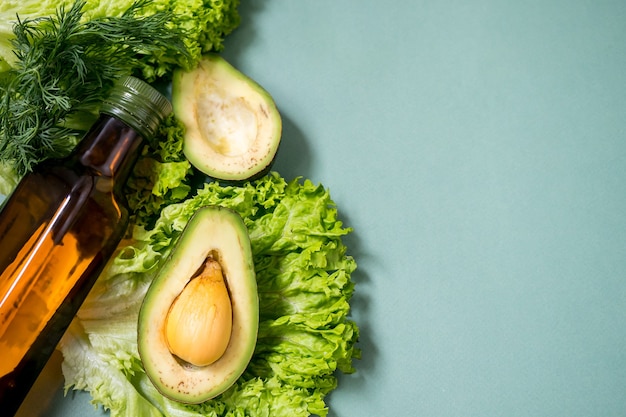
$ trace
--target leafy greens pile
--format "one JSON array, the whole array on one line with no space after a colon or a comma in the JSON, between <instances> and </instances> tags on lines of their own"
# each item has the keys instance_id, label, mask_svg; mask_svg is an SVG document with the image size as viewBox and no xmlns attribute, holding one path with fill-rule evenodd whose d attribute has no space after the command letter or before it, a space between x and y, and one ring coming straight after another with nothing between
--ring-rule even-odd
<instances>
[{"instance_id":1,"label":"leafy greens pile","mask_svg":"<svg viewBox=\"0 0 626 417\"><path fill-rule=\"evenodd\" d=\"M60 345L64 357L63 370L67 386L90 391L94 401L111 410L111 416L255 416L292 417L328 414L324 398L337 385L335 371L353 372L352 360L360 355L357 347L358 327L348 317L353 286L351 275L357 264L347 253L341 238L351 231L338 220L336 207L324 187L297 179L288 183L275 172L254 182L239 186L223 186L217 183L206 183L193 198L165 207L152 229L135 228L131 243L120 246L120 251L103 272ZM149 382L142 368L137 351L137 316L143 297L161 262L170 251L189 219L198 208L206 205L221 205L237 211L243 218L250 235L259 292L260 318L258 339L254 355L245 373L233 387L214 399L198 405L185 405L163 398Z\"/></svg>"},{"instance_id":2,"label":"leafy greens pile","mask_svg":"<svg viewBox=\"0 0 626 417\"><path fill-rule=\"evenodd\" d=\"M112 416L302 416L327 414L326 395L337 386L336 371L353 372L352 361L361 354L356 346L359 328L349 317L353 284L351 274L357 266L341 239L352 230L343 226L327 190L302 178L288 182L275 173L239 186L204 183L196 190L192 184L194 170L182 153L184 127L171 115L145 146L125 189L130 207L134 211L132 232L103 272L59 345L64 357L63 368L67 389L87 390L95 403L110 411ZM205 52L222 50L224 37L239 25L238 0L119 0L102 2L98 0L1 0L0 5L0 181L0 194L8 194L22 174L43 159L66 154L78 141L115 78L129 72L150 81L167 80L174 68L193 67ZM137 350L137 322L139 309L149 285L193 213L203 205L222 205L240 213L250 233L260 301L260 324L256 349L248 368L234 386L213 400L195 406L170 401L157 392L145 374Z\"/></svg>"}]
</instances>

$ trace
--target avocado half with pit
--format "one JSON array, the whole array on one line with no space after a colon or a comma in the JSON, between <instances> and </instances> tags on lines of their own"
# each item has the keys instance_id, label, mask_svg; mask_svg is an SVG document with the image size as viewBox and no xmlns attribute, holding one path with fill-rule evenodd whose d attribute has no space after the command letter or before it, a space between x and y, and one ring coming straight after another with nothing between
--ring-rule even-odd
<instances>
[{"instance_id":1,"label":"avocado half with pit","mask_svg":"<svg viewBox=\"0 0 626 417\"><path fill-rule=\"evenodd\" d=\"M218 54L210 54L203 57L196 68L192 70L175 70L172 82L172 101L175 115L186 127L183 150L185 155L192 165L210 177L223 180L240 181L258 178L269 171L277 153L282 133L282 120L274 101L268 92L256 82L239 71Z\"/></svg>"},{"instance_id":2,"label":"avocado half with pit","mask_svg":"<svg viewBox=\"0 0 626 417\"><path fill-rule=\"evenodd\" d=\"M164 263L148 290L140 310L138 325L138 349L146 374L161 394L176 401L186 403L199 403L215 397L229 388L245 370L255 349L259 320L257 287L249 238L244 222L236 212L223 207L209 206L200 209L192 216L171 253Z\"/></svg>"}]
</instances>

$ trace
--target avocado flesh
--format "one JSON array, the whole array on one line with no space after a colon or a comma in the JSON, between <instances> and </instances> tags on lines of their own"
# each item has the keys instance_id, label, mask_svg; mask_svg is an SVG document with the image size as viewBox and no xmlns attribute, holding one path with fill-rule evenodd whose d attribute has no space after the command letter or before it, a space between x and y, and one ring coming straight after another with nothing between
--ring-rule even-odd
<instances>
[{"instance_id":1,"label":"avocado flesh","mask_svg":"<svg viewBox=\"0 0 626 417\"><path fill-rule=\"evenodd\" d=\"M196 168L212 178L233 181L241 181L259 177L269 170L273 162L280 143L282 131L282 120L272 97L256 82L240 72L217 54L209 54L204 57L195 69L188 71L180 69L175 71L172 82L172 101L175 115L186 127L183 150L186 157Z\"/></svg>"},{"instance_id":2,"label":"avocado flesh","mask_svg":"<svg viewBox=\"0 0 626 417\"><path fill-rule=\"evenodd\" d=\"M254 267L247 230L240 216L231 210L221 207L205 207L198 210L190 220L175 247L149 288L145 297L140 311L138 325L138 349L146 373L156 388L165 396L178 402L199 403L215 397L230 387L244 371L254 351L258 328L258 297ZM224 353L218 360L207 366L195 366L182 361L170 352L166 338L165 326L170 306L210 255L219 259L228 288L232 305L232 329L228 345Z\"/></svg>"}]
</instances>

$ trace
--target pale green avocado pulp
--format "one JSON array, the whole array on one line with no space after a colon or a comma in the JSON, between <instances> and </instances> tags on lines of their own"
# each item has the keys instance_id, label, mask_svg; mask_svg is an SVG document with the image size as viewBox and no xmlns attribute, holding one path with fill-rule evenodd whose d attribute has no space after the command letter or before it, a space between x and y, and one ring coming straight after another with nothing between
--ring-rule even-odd
<instances>
[{"instance_id":1,"label":"pale green avocado pulp","mask_svg":"<svg viewBox=\"0 0 626 417\"><path fill-rule=\"evenodd\" d=\"M175 116L185 125L184 154L195 167L212 178L237 181L254 178L267 172L272 164L278 149L282 132L282 120L272 97L256 82L240 72L217 54L209 54L203 58L195 69L189 71L179 70L175 71L172 82L172 100Z\"/></svg>"},{"instance_id":2,"label":"pale green avocado pulp","mask_svg":"<svg viewBox=\"0 0 626 417\"><path fill-rule=\"evenodd\" d=\"M212 206L199 209L190 220L171 253L148 290L140 311L138 325L138 349L146 373L156 388L166 397L184 403L199 403L215 397L225 391L241 376L251 359L256 343L259 319L257 286L248 233L241 217L235 212L225 208ZM165 325L168 313L172 304L209 256L216 256L222 268L232 305L232 329L228 345L223 355L216 361L209 365L201 367L185 363L170 352L165 335Z\"/></svg>"}]
</instances>

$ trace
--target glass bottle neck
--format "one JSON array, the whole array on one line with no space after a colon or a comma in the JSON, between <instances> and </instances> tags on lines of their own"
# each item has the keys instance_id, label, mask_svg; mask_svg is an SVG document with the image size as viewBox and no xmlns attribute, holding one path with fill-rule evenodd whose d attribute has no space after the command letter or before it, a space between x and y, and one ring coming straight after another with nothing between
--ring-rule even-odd
<instances>
[{"instance_id":1,"label":"glass bottle neck","mask_svg":"<svg viewBox=\"0 0 626 417\"><path fill-rule=\"evenodd\" d=\"M102 114L82 140L78 147L75 155L80 164L94 171L96 175L108 177L117 180L125 180L138 156L143 138L133 129L120 120L110 115Z\"/></svg>"}]
</instances>

